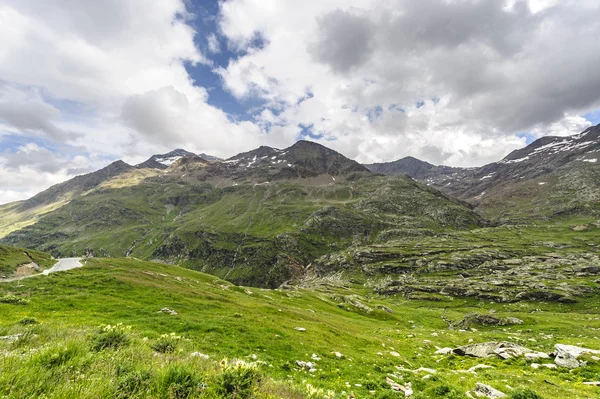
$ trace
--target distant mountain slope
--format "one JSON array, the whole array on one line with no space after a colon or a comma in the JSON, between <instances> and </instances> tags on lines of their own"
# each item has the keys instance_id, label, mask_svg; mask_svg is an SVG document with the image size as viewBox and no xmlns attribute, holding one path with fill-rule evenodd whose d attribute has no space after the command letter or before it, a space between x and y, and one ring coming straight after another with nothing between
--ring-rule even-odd
<instances>
[{"instance_id":1,"label":"distant mountain slope","mask_svg":"<svg viewBox=\"0 0 600 399\"><path fill-rule=\"evenodd\" d=\"M114 177L60 208L45 215L37 223L14 232L3 239L7 243L46 250L61 256L79 254L89 248L101 256L133 256L141 258L167 260L215 274L237 282L272 287L304 273L313 260L335 248L342 249L357 243L374 243L397 236L429 234L450 229L465 229L483 225L482 220L463 203L404 176L390 177L374 175L363 166L330 149L314 143L299 142L284 150L262 147L221 162L210 162L198 156L183 156L163 171L134 168Z\"/></svg>"},{"instance_id":2,"label":"distant mountain slope","mask_svg":"<svg viewBox=\"0 0 600 399\"><path fill-rule=\"evenodd\" d=\"M367 165L374 171L386 174L404 173L450 195L474 204L479 212L486 217L499 220L530 218L546 218L575 214L598 215L600 210L600 165L597 161L600 157L600 125L588 129L577 135L566 137L544 137L539 139L522 149L514 151L502 160L479 168L450 168L442 166L437 167L417 160L409 162L402 160L385 164Z\"/></svg>"},{"instance_id":3,"label":"distant mountain slope","mask_svg":"<svg viewBox=\"0 0 600 399\"><path fill-rule=\"evenodd\" d=\"M65 182L55 185L27 200L1 205L0 206L0 238L14 230L33 224L43 215L61 207L68 203L71 199L79 197L89 191L98 187L103 183L115 177L127 172L136 169L122 161L116 161L97 171L75 177Z\"/></svg>"},{"instance_id":4,"label":"distant mountain slope","mask_svg":"<svg viewBox=\"0 0 600 399\"><path fill-rule=\"evenodd\" d=\"M44 204L49 204L62 199L67 199L76 196L96 187L103 182L111 178L135 168L120 160L118 160L103 168L97 171L76 177L65 182L53 186L46 190L23 202L20 206L22 209L26 209L38 206Z\"/></svg>"},{"instance_id":5,"label":"distant mountain slope","mask_svg":"<svg viewBox=\"0 0 600 399\"><path fill-rule=\"evenodd\" d=\"M277 179L288 178L300 178L315 177L321 175L339 176L354 173L370 173L367 168L355 161L347 158L341 154L317 143L302 140L297 142L289 148L281 150L263 146L255 150L237 155L225 161L225 163L232 165L242 174L254 174L258 171L262 171L264 177Z\"/></svg>"},{"instance_id":6,"label":"distant mountain slope","mask_svg":"<svg viewBox=\"0 0 600 399\"><path fill-rule=\"evenodd\" d=\"M454 174L463 172L463 168L459 168L444 166L436 166L424 161L409 156L396 161L384 163L364 164L371 172L380 173L386 175L398 175L405 174L419 181L431 181L441 178L439 177L451 176Z\"/></svg>"}]
</instances>

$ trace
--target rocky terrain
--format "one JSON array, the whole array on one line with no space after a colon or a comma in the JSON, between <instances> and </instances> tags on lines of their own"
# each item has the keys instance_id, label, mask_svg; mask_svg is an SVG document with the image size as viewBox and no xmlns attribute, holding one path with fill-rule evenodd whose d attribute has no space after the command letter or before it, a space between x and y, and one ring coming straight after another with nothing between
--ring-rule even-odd
<instances>
[{"instance_id":1,"label":"rocky terrain","mask_svg":"<svg viewBox=\"0 0 600 399\"><path fill-rule=\"evenodd\" d=\"M500 161L477 168L453 168L431 165L413 158L407 158L394 162L380 164L366 165L372 171L389 175L406 174L452 196L466 201L474 205L476 210L488 218L501 221L522 220L535 218L548 219L555 217L581 215L598 215L600 170L597 162L600 157L600 125L589 128L577 135L566 137L542 137L524 148L513 152Z\"/></svg>"},{"instance_id":2,"label":"rocky terrain","mask_svg":"<svg viewBox=\"0 0 600 399\"><path fill-rule=\"evenodd\" d=\"M209 161L196 155L179 157L166 169L123 166L118 174L110 176L103 171L92 176L81 176L77 181L94 181L94 187L44 215L34 224L12 232L2 239L7 243L46 250L59 257L90 253L100 256L128 256L172 262L219 275L240 283L274 287L288 280L302 277L313 260L333 250L341 250L353 244L374 242L387 235L477 227L486 223L465 204L404 176L388 177L375 175L359 164L330 149L314 143L301 141L286 149L260 148L224 161ZM107 177L100 182L99 175Z\"/></svg>"}]
</instances>

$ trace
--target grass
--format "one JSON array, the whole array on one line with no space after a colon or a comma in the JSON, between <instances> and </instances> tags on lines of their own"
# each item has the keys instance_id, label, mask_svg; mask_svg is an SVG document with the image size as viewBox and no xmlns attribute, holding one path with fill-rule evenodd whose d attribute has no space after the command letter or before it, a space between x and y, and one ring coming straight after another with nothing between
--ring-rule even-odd
<instances>
[{"instance_id":1,"label":"grass","mask_svg":"<svg viewBox=\"0 0 600 399\"><path fill-rule=\"evenodd\" d=\"M316 289L274 290L239 287L212 276L183 268L127 259L89 259L83 268L0 285L0 296L10 295L28 300L25 306L0 302L0 335L24 334L17 341L0 340L0 393L9 398L34 397L265 397L347 397L351 391L357 397L398 398L384 381L389 376L399 383L412 383L416 398L464 398L465 392L480 381L508 393L525 396L518 389L535 391L541 398L591 398L598 389L581 384L597 378L600 366L592 360L588 366L572 371L565 369L533 369L526 360L479 359L434 355L437 347L455 347L474 341L507 340L549 353L557 342L599 349L598 297L593 296L576 304L526 303L501 304L459 299L443 302L413 301L374 295L368 287L343 278L334 284L315 284ZM517 317L525 322L520 326L482 327L464 332L448 329L441 316L456 320L471 312ZM351 296L372 310L347 303L339 307L341 298ZM481 363L494 367L476 373L460 372ZM314 362L316 371L310 372L296 361ZM436 369L436 373L406 371L421 367ZM177 316L159 311L165 307L177 311ZM20 323L25 319L34 319L36 324ZM191 356L196 351L211 357ZM377 308L381 304L393 313ZM240 363L221 359L238 359Z\"/></svg>"},{"instance_id":2,"label":"grass","mask_svg":"<svg viewBox=\"0 0 600 399\"><path fill-rule=\"evenodd\" d=\"M81 255L91 248L97 256L132 256L142 259L160 259L220 276L241 284L274 287L297 276L297 269L334 250L347 248L357 242L370 243L384 230L426 229L437 232L476 227L481 224L480 218L462 204L405 177L363 177L360 181L340 182L322 186L303 185L284 181L262 186L247 183L221 188L205 182L189 182L178 176L161 175L151 176L140 172L111 180L40 219L36 224L12 233L4 238L5 243L48 251L56 257Z\"/></svg>"},{"instance_id":3,"label":"grass","mask_svg":"<svg viewBox=\"0 0 600 399\"><path fill-rule=\"evenodd\" d=\"M32 250L0 245L0 279L3 276L9 277L16 272L19 266L34 262L44 269L51 267L55 262L49 254Z\"/></svg>"}]
</instances>

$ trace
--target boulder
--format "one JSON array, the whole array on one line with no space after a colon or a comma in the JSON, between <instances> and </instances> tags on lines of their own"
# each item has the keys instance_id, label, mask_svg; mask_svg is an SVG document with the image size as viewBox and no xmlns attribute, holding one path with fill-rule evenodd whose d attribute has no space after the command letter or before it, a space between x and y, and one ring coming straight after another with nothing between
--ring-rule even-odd
<instances>
[{"instance_id":1,"label":"boulder","mask_svg":"<svg viewBox=\"0 0 600 399\"><path fill-rule=\"evenodd\" d=\"M577 359L582 355L587 354L600 355L600 350L595 350L569 345L559 344L555 344L555 351L551 354L555 359L555 364L560 367L575 368L585 365L585 362Z\"/></svg>"},{"instance_id":2,"label":"boulder","mask_svg":"<svg viewBox=\"0 0 600 399\"><path fill-rule=\"evenodd\" d=\"M189 355L192 357L197 357L203 359L209 359L210 356L206 354L204 354L200 352L194 352Z\"/></svg>"},{"instance_id":3,"label":"boulder","mask_svg":"<svg viewBox=\"0 0 600 399\"><path fill-rule=\"evenodd\" d=\"M585 231L589 230L589 226L587 225L574 225L569 227L572 231L578 232Z\"/></svg>"},{"instance_id":4,"label":"boulder","mask_svg":"<svg viewBox=\"0 0 600 399\"><path fill-rule=\"evenodd\" d=\"M492 399L496 399L508 397L506 394L490 386L480 383L476 383L476 387L474 392L477 397L484 397Z\"/></svg>"},{"instance_id":5,"label":"boulder","mask_svg":"<svg viewBox=\"0 0 600 399\"><path fill-rule=\"evenodd\" d=\"M453 349L453 353L460 356L470 356L478 358L485 358L495 356L505 359L508 359L514 357L520 357L529 353L540 353L510 342L491 342L481 343L463 346ZM538 356L542 357L543 353Z\"/></svg>"},{"instance_id":6,"label":"boulder","mask_svg":"<svg viewBox=\"0 0 600 399\"><path fill-rule=\"evenodd\" d=\"M434 354L439 355L447 355L452 353L453 352L453 348L445 347L437 350Z\"/></svg>"}]
</instances>

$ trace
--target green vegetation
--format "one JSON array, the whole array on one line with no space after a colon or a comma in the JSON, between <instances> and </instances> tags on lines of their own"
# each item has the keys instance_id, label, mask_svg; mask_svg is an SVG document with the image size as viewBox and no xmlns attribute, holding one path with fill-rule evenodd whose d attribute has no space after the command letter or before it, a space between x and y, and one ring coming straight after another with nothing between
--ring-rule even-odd
<instances>
[{"instance_id":1,"label":"green vegetation","mask_svg":"<svg viewBox=\"0 0 600 399\"><path fill-rule=\"evenodd\" d=\"M0 279L10 276L17 272L20 266L27 265L33 266L29 268L23 268L21 275L25 275L32 274L43 269L51 267L55 262L49 254L37 251L0 245ZM34 262L40 268L35 268Z\"/></svg>"},{"instance_id":2,"label":"green vegetation","mask_svg":"<svg viewBox=\"0 0 600 399\"><path fill-rule=\"evenodd\" d=\"M0 284L0 295L27 299L25 306L0 302L0 336L21 336L0 340L0 393L8 398L37 397L62 398L169 397L304 398L345 398L352 392L358 398L399 398L386 382L386 376L401 384L412 383L415 398L462 398L481 381L518 398L591 398L598 389L581 383L598 377L600 363L590 358L587 366L575 370L534 368L525 359L475 358L434 354L436 347L458 347L469 342L506 341L518 343L536 351L550 352L556 342L598 349L599 299L595 294L575 304L526 302L500 303L465 298L437 302L373 295L369 279L358 282L353 276L312 280L313 289L273 290L238 287L216 277L183 268L127 259L92 259L80 269ZM512 326L482 326L464 331L450 329L442 317L456 321L470 313L519 318L524 324ZM465 372L479 363L493 367ZM312 362L312 371L296 362ZM26 318L35 319L37 324L21 322ZM340 307L340 300L351 298Z\"/></svg>"},{"instance_id":3,"label":"green vegetation","mask_svg":"<svg viewBox=\"0 0 600 399\"><path fill-rule=\"evenodd\" d=\"M164 175L146 178L141 185L137 176L128 173L105 183L98 188L45 216L36 224L12 233L3 239L6 243L47 251L58 257L81 255L91 250L98 256L131 256L142 259L160 259L217 275L242 284L276 287L285 281L298 277L304 267L318 257L354 244L375 242L384 231L404 232L418 231L439 232L477 227L482 224L481 219L463 204L406 177L358 176L352 180L312 186L309 179L299 182L282 181L267 185L257 185L251 182L221 188L208 182L188 181L178 176Z\"/></svg>"},{"instance_id":4,"label":"green vegetation","mask_svg":"<svg viewBox=\"0 0 600 399\"><path fill-rule=\"evenodd\" d=\"M136 169L121 162L56 186L27 201L0 206L0 236L5 243L46 251L57 257L95 254L81 269L25 279L6 279L0 286L0 397L91 398L399 398L412 389L412 398L466 399L475 388L503 390L512 399L588 398L597 396L597 388L583 383L598 380L600 361L591 351L563 365L546 357L558 343L599 349L600 222L596 221L596 192L577 186L597 177L592 170L581 179L557 179L537 183L533 202L526 182L498 188L478 204L486 218L511 222L500 226L484 220L466 204L404 176L387 177L369 174L362 166L316 144L302 142L283 152L265 147L225 162L208 163L196 157L184 158L167 169ZM28 276L54 264L49 254L0 245L0 278ZM492 341L523 345L542 357L468 357L461 346Z\"/></svg>"}]
</instances>

